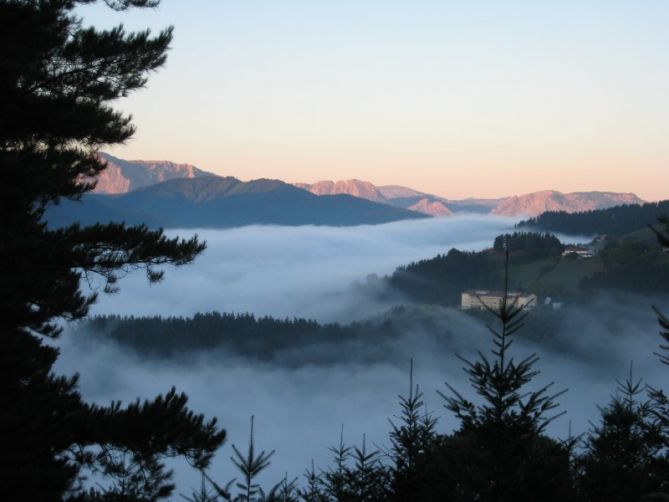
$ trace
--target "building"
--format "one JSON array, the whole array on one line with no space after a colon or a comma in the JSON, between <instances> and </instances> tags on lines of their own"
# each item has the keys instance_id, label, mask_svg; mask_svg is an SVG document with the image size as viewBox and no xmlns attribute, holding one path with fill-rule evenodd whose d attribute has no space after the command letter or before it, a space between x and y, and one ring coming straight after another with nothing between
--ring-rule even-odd
<instances>
[{"instance_id":1,"label":"building","mask_svg":"<svg viewBox=\"0 0 669 502\"><path fill-rule=\"evenodd\" d=\"M580 246L568 246L563 250L562 256L569 256L574 255L579 258L591 258L594 256L594 252L592 248L588 247Z\"/></svg>"},{"instance_id":2,"label":"building","mask_svg":"<svg viewBox=\"0 0 669 502\"><path fill-rule=\"evenodd\" d=\"M472 309L477 310L486 310L488 308L498 311L502 304L504 296L504 292L500 291L482 290L467 290L461 294L461 310L468 310ZM517 292L508 292L508 302L510 304L515 302L515 306L525 309L533 308L537 302L537 296L533 294Z\"/></svg>"}]
</instances>

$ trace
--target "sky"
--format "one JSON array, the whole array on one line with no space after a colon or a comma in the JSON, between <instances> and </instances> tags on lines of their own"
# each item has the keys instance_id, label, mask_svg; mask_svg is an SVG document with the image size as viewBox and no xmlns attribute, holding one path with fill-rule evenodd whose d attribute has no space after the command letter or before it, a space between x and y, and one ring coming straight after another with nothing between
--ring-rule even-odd
<instances>
[{"instance_id":1,"label":"sky","mask_svg":"<svg viewBox=\"0 0 669 502\"><path fill-rule=\"evenodd\" d=\"M79 9L86 22L103 28L123 22L128 29L175 27L174 39L166 66L151 77L147 88L117 103L119 108L133 114L139 131L126 145L106 150L126 159L163 159L191 163L203 169L248 180L263 177L295 182L358 178L380 185L397 184L448 197L495 197L547 189L566 191L596 190L631 191L648 200L669 199L669 53L669 3L662 1L449 1L445 0L379 1L342 0L335 2L294 1L164 0L158 9L115 13L100 5Z\"/></svg>"}]
</instances>

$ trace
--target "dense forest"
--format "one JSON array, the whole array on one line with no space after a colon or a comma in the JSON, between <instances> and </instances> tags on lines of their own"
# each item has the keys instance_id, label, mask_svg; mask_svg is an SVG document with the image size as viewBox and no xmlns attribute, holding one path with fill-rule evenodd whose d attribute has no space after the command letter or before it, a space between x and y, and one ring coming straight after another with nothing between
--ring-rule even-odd
<instances>
[{"instance_id":1,"label":"dense forest","mask_svg":"<svg viewBox=\"0 0 669 502\"><path fill-rule=\"evenodd\" d=\"M101 342L112 342L147 359L182 359L187 363L189 354L208 352L221 357L242 357L253 361L292 366L340 364L343 358L348 362L358 361L368 363L381 360L404 362L407 356L395 342L410 332L413 342L424 336L447 352L456 349L461 334L438 321L434 313L409 306L396 306L376 318L344 324L334 323L324 324L308 319L281 319L243 314L213 312L196 314L191 317L172 317L96 316L79 322L71 331L78 341L89 343L92 339ZM557 335L563 328L564 314L540 305L526 321L528 329L522 331L519 336L551 349L571 353L571 348ZM470 312L469 315L484 321L486 313Z\"/></svg>"},{"instance_id":2,"label":"dense forest","mask_svg":"<svg viewBox=\"0 0 669 502\"><path fill-rule=\"evenodd\" d=\"M307 349L321 345L349 345L357 340L391 339L396 333L391 322L355 322L344 326L337 324L320 324L313 320L301 319L278 319L270 317L257 317L252 314L212 313L198 313L191 318L177 317L147 317L99 316L83 321L75 332L78 336L89 337L93 334L115 342L146 356L155 357L171 357L189 352L219 349L222 355L236 355L262 361L268 361L278 357L281 352L296 348ZM315 352L314 358L323 358ZM304 365L310 360L303 360Z\"/></svg>"},{"instance_id":3,"label":"dense forest","mask_svg":"<svg viewBox=\"0 0 669 502\"><path fill-rule=\"evenodd\" d=\"M495 237L493 244L493 250L500 252L507 250L514 255L514 262L529 262L544 259L551 256L560 255L564 248L564 246L557 237L550 233L526 232L515 232L511 234L505 234Z\"/></svg>"},{"instance_id":4,"label":"dense forest","mask_svg":"<svg viewBox=\"0 0 669 502\"><path fill-rule=\"evenodd\" d=\"M602 209L573 213L569 213L562 211L551 211L545 212L538 216L519 222L516 226L521 229L539 229L543 231L556 232L574 235L598 235L621 236L635 231L644 228L651 223L656 222L661 215L669 213L669 200L638 205L625 205Z\"/></svg>"}]
</instances>

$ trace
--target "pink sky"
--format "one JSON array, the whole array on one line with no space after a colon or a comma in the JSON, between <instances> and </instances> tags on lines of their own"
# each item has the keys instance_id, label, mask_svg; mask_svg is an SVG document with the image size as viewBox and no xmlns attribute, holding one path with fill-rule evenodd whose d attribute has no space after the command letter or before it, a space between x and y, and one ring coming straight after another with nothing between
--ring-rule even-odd
<instances>
[{"instance_id":1,"label":"pink sky","mask_svg":"<svg viewBox=\"0 0 669 502\"><path fill-rule=\"evenodd\" d=\"M124 22L129 29L175 25L175 37L167 66L151 77L148 88L118 104L134 116L138 131L133 141L110 152L123 158L164 159L194 164L203 169L247 179L264 177L303 182L357 178L380 184L398 184L449 197L492 197L548 189L564 191L604 190L635 193L648 200L669 199L669 29L669 5L665 2L574 1L556 2L462 2L433 0L329 3L295 1L236 2L200 0L196 9L178 1L164 2L159 9L111 16L108 10L83 10L84 18L100 26Z\"/></svg>"}]
</instances>

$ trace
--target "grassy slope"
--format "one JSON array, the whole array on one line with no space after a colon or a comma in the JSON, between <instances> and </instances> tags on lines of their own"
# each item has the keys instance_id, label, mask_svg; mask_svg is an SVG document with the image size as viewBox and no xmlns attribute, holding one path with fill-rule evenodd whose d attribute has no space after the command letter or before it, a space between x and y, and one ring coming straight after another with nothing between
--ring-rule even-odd
<instances>
[{"instance_id":1,"label":"grassy slope","mask_svg":"<svg viewBox=\"0 0 669 502\"><path fill-rule=\"evenodd\" d=\"M592 276L603 269L602 259L598 257L580 259L558 256L513 266L513 256L511 262L510 274L514 284L519 289L541 295L568 295L577 293L581 281ZM619 239L624 243L639 242L652 247L657 245L656 235L648 228L629 233ZM669 266L669 254L666 259Z\"/></svg>"},{"instance_id":2,"label":"grassy slope","mask_svg":"<svg viewBox=\"0 0 669 502\"><path fill-rule=\"evenodd\" d=\"M559 256L537 261L524 265L512 266L509 272L515 283L519 284L521 289L540 295L576 294L582 279L590 277L602 269L602 263L598 258L580 259Z\"/></svg>"}]
</instances>

